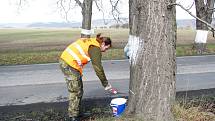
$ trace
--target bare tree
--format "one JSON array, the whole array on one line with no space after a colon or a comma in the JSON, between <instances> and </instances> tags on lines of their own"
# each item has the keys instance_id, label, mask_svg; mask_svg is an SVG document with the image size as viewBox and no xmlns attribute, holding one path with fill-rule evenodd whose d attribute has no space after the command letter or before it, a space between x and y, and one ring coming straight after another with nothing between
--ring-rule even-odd
<instances>
[{"instance_id":1,"label":"bare tree","mask_svg":"<svg viewBox=\"0 0 215 121\"><path fill-rule=\"evenodd\" d=\"M89 30L90 32L91 28L92 14L92 10L93 0L83 0L83 2L82 2L79 0L75 0L75 1L79 6L81 8L82 18L82 29L87 30ZM70 10L70 3L68 8L66 11L63 3L64 2L72 3L70 2L73 0L58 0L58 2L56 3L60 4L60 5L63 9L66 15L66 20L67 18L67 14ZM82 32L81 35L81 37L85 38L89 38L90 36L90 34L86 34Z\"/></svg>"},{"instance_id":2,"label":"bare tree","mask_svg":"<svg viewBox=\"0 0 215 121\"><path fill-rule=\"evenodd\" d=\"M176 13L175 6L168 6L168 3L175 3L175 0L129 0L129 23L130 33L129 38L130 60L130 79L129 92L128 107L126 111L126 114L137 117L141 117L145 121L173 121L174 119L171 110L173 103L175 99L176 61L175 53L176 45Z\"/></svg>"},{"instance_id":3,"label":"bare tree","mask_svg":"<svg viewBox=\"0 0 215 121\"><path fill-rule=\"evenodd\" d=\"M202 20L210 24L211 24L212 20L212 15L214 11L214 3L215 1L213 0L195 0L196 12L196 16ZM201 21L197 19L196 20L196 25L197 33L196 37L195 48L196 48L198 53L200 54L204 51L206 47L206 43L208 27L207 24L206 24ZM201 36L206 36L203 38L201 38ZM205 34L206 35L199 35L201 34ZM202 40L198 40L200 39L204 39ZM200 38L198 37L200 36Z\"/></svg>"},{"instance_id":4,"label":"bare tree","mask_svg":"<svg viewBox=\"0 0 215 121\"><path fill-rule=\"evenodd\" d=\"M109 3L111 7L110 12L107 13L111 13L110 14L117 23L118 25L118 23L123 24L128 21L124 20L126 19L123 20L121 17L121 13L122 14L120 11L120 6L122 6L121 4L122 2L126 2L127 1L128 4L128 0L123 0L124 1L120 0L109 0ZM103 4L103 0L98 0L94 0L95 4L96 4L97 8L101 13L102 11L104 23L107 25L108 23L105 19L105 15L104 8L101 6L105 6ZM101 3L99 6L98 1ZM107 4L106 6L108 6Z\"/></svg>"},{"instance_id":5,"label":"bare tree","mask_svg":"<svg viewBox=\"0 0 215 121\"><path fill-rule=\"evenodd\" d=\"M22 10L27 6L29 5L28 0L14 0L13 3L15 3L15 4L17 8L17 13L20 13L21 11Z\"/></svg>"},{"instance_id":6,"label":"bare tree","mask_svg":"<svg viewBox=\"0 0 215 121\"><path fill-rule=\"evenodd\" d=\"M99 11L103 13L103 15L104 23L107 24L107 22L105 22L104 14L105 14L103 10L102 10L103 8L98 5L98 1L101 1L101 5L102 3L103 5L102 0L83 0L83 2L80 0L57 0L57 4L59 8L60 6L61 12L62 12L66 15L63 17L67 20L65 21L69 21L68 16L69 16L69 12L72 11L73 8L71 7L74 1L81 9L82 17L82 29L85 30L90 30L87 33L91 30L92 16L92 9L93 3L94 1ZM120 20L120 12L118 8L120 1L121 0L109 0L109 2L112 7L112 9L110 10L114 19L118 22L122 22ZM18 0L19 7L20 6L21 6L28 1L31 1L29 0ZM90 37L90 34L85 34L82 31L81 37ZM84 32L86 33L86 31Z\"/></svg>"},{"instance_id":7,"label":"bare tree","mask_svg":"<svg viewBox=\"0 0 215 121\"><path fill-rule=\"evenodd\" d=\"M23 5L23 2L26 2L26 0L19 0L18 2L19 6Z\"/></svg>"},{"instance_id":8,"label":"bare tree","mask_svg":"<svg viewBox=\"0 0 215 121\"><path fill-rule=\"evenodd\" d=\"M214 3L215 1L213 0L195 0L196 12L196 16L210 24L211 24L212 20L212 15L214 11ZM196 28L199 30L208 30L208 26L204 23L197 19L196 22Z\"/></svg>"}]
</instances>

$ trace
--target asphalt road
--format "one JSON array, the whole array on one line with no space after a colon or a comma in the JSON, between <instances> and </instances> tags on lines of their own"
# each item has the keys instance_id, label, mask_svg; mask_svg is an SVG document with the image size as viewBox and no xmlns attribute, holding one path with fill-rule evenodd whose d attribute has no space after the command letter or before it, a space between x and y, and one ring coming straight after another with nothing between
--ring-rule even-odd
<instances>
[{"instance_id":1,"label":"asphalt road","mask_svg":"<svg viewBox=\"0 0 215 121\"><path fill-rule=\"evenodd\" d=\"M53 63L54 64L40 64L30 65L8 66L0 66L0 106L11 105L21 105L42 102L57 102L66 101L68 94L64 78L57 64ZM214 79L215 71L215 56L212 55L208 56L203 56L181 57L177 57L177 73L176 90L179 91L195 90L204 89L215 88L215 77ZM103 64L106 74L111 84L119 90L120 94L115 96L124 96L128 95L129 75L129 64L128 60L117 60L115 61L104 61ZM84 98L105 97L112 96L105 92L94 72L90 64L88 64L85 69L83 78L84 82Z\"/></svg>"}]
</instances>

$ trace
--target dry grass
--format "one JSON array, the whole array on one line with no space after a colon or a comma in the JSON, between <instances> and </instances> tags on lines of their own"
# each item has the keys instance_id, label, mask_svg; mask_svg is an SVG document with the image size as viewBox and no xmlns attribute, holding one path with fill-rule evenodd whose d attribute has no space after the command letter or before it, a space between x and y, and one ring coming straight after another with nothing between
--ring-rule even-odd
<instances>
[{"instance_id":1,"label":"dry grass","mask_svg":"<svg viewBox=\"0 0 215 121\"><path fill-rule=\"evenodd\" d=\"M178 104L177 103L174 107L173 111L174 115L177 120L178 121L215 121L215 114L214 114L210 112L208 112L202 111L202 107L201 106L195 107L186 108L182 106L181 106Z\"/></svg>"},{"instance_id":2,"label":"dry grass","mask_svg":"<svg viewBox=\"0 0 215 121\"><path fill-rule=\"evenodd\" d=\"M38 51L45 50L60 50L64 49L67 45L79 38L80 34L80 29L0 29L0 52L11 51L15 50L16 51L35 51L40 50ZM98 32L104 33L104 36L109 36L113 39L113 43L118 43L116 44L118 45L114 44L114 48L122 43L126 43L127 42L128 34L128 29L99 29L94 32L96 33L100 33Z\"/></svg>"},{"instance_id":3,"label":"dry grass","mask_svg":"<svg viewBox=\"0 0 215 121\"><path fill-rule=\"evenodd\" d=\"M183 99L179 99L175 105L174 105L173 109L173 113L177 121L215 121L215 98L212 96L203 96L199 97Z\"/></svg>"},{"instance_id":4,"label":"dry grass","mask_svg":"<svg viewBox=\"0 0 215 121\"><path fill-rule=\"evenodd\" d=\"M19 106L11 106L1 107L0 118L0 120L5 121L28 121L26 120L35 121L63 121L68 117L67 114L67 110L68 102L58 102L54 103L42 103ZM194 98L187 99L186 102L182 99L176 99L178 100L174 106L173 110L172 111L176 120L177 121L215 121L215 98L213 97L208 97ZM120 117L113 117L112 114L111 108L109 105L110 100L111 102L111 98L102 98L97 100L95 99L88 99L83 102L83 106L82 108L83 112L93 114L88 117L85 117L83 121L143 121L140 117L126 116L124 115Z\"/></svg>"},{"instance_id":5,"label":"dry grass","mask_svg":"<svg viewBox=\"0 0 215 121\"><path fill-rule=\"evenodd\" d=\"M39 51L44 50L61 50L65 48L65 46L77 39L80 35L80 29L0 29L0 52L10 51L14 50L17 51L27 51L32 50L36 51L39 50ZM104 36L110 36L112 39L114 44L113 45L114 48L123 48L126 43L127 43L129 30L127 29L97 29L96 28L95 33L103 33ZM188 45L193 43L195 36L195 31L193 30L185 30L179 29L177 33L177 45ZM208 43L215 43L214 38L213 39L211 32L208 36Z\"/></svg>"}]
</instances>

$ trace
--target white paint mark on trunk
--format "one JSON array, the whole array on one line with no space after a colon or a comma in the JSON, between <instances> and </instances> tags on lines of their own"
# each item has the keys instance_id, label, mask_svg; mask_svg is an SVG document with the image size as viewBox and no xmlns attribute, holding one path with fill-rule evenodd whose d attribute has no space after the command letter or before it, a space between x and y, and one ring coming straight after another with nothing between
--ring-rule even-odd
<instances>
[{"instance_id":1,"label":"white paint mark on trunk","mask_svg":"<svg viewBox=\"0 0 215 121\"><path fill-rule=\"evenodd\" d=\"M206 30L197 30L196 34L195 43L206 43L207 39L208 31Z\"/></svg>"},{"instance_id":2,"label":"white paint mark on trunk","mask_svg":"<svg viewBox=\"0 0 215 121\"><path fill-rule=\"evenodd\" d=\"M206 5L207 4L207 0L204 0L204 4Z\"/></svg>"},{"instance_id":3,"label":"white paint mark on trunk","mask_svg":"<svg viewBox=\"0 0 215 121\"><path fill-rule=\"evenodd\" d=\"M136 94L131 90L129 89L130 92L134 95Z\"/></svg>"},{"instance_id":4,"label":"white paint mark on trunk","mask_svg":"<svg viewBox=\"0 0 215 121\"><path fill-rule=\"evenodd\" d=\"M85 29L81 29L81 34L90 35L94 34L94 29L89 30Z\"/></svg>"},{"instance_id":5,"label":"white paint mark on trunk","mask_svg":"<svg viewBox=\"0 0 215 121\"><path fill-rule=\"evenodd\" d=\"M132 64L130 63L136 64L137 58L137 53L140 46L140 38L132 35L129 35L128 43L127 44L124 49L125 54L128 58L129 56L130 64Z\"/></svg>"}]
</instances>

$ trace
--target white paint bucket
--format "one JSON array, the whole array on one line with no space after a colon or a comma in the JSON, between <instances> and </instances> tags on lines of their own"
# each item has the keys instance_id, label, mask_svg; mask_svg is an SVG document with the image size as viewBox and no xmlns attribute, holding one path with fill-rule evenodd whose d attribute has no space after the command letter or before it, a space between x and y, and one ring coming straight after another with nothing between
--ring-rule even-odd
<instances>
[{"instance_id":1,"label":"white paint bucket","mask_svg":"<svg viewBox=\"0 0 215 121\"><path fill-rule=\"evenodd\" d=\"M117 117L121 115L124 111L125 110L126 106L127 99L123 98L114 98L113 100L112 98L110 105L112 108L113 115Z\"/></svg>"}]
</instances>

